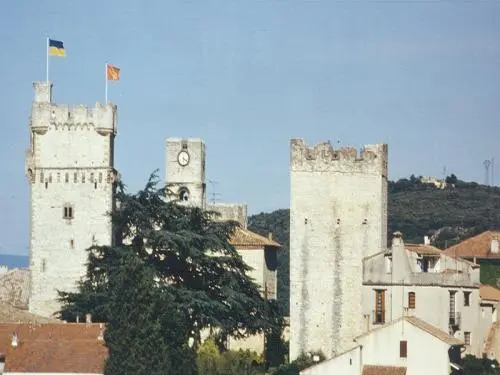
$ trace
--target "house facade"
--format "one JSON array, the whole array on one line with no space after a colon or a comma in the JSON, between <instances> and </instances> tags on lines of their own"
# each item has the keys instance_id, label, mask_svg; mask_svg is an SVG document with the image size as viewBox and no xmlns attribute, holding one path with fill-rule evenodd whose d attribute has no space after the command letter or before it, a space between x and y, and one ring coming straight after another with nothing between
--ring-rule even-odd
<instances>
[{"instance_id":1,"label":"house facade","mask_svg":"<svg viewBox=\"0 0 500 375\"><path fill-rule=\"evenodd\" d=\"M406 316L417 317L464 341L466 352L478 356L482 355L492 319L483 306L480 294L479 267L471 262L450 257L438 249L427 244L419 245L405 244L400 233L395 233L391 248L384 252L365 258L363 262L364 271L363 290L363 307L366 329L371 329Z\"/></svg>"},{"instance_id":2,"label":"house facade","mask_svg":"<svg viewBox=\"0 0 500 375\"><path fill-rule=\"evenodd\" d=\"M416 317L403 317L383 325L355 338L353 342L353 348L335 357L308 368L300 372L301 375L327 375L332 374L355 375L384 374L407 375L415 375L430 374L437 375L460 374L460 364L461 360L460 353L463 342L432 325Z\"/></svg>"}]
</instances>

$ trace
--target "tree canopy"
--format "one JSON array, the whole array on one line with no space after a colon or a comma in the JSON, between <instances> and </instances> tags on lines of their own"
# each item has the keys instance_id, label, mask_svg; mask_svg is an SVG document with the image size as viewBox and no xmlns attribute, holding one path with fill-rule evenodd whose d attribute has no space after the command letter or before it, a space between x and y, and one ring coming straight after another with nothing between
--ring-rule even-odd
<instances>
[{"instance_id":1,"label":"tree canopy","mask_svg":"<svg viewBox=\"0 0 500 375\"><path fill-rule=\"evenodd\" d=\"M275 330L279 322L276 304L265 301L261 295L259 286L248 275L249 267L229 241L237 223L216 220L216 213L205 211L200 208L178 204L167 189L157 187L158 177L156 172L150 176L145 188L134 194L128 193L123 184L118 184L115 191L116 209L111 214L114 230L114 246L93 246L88 250L89 254L86 277L80 281L78 291L74 293L59 292L62 308L58 315L65 320L72 322L90 312L95 322L108 322L111 350L119 335L113 335L114 330L125 329L127 318L135 328L145 321L152 322L148 328L154 342L161 347L166 337L157 336L158 328L176 333L170 339L175 341L177 349L191 343L194 350L200 343L200 331L206 328L217 329L222 338L228 335L238 338L259 332L268 333ZM134 336L141 341L141 330ZM126 335L120 341L127 340ZM175 322L172 327L168 322ZM181 325L181 330L174 325Z\"/></svg>"}]
</instances>

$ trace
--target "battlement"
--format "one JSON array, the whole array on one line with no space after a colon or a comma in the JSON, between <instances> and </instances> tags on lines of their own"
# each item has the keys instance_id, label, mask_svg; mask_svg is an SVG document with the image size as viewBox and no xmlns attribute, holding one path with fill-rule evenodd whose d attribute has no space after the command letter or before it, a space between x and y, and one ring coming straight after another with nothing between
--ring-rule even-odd
<instances>
[{"instance_id":1,"label":"battlement","mask_svg":"<svg viewBox=\"0 0 500 375\"><path fill-rule=\"evenodd\" d=\"M49 127L59 130L92 129L96 131L101 135L116 134L116 105L110 104L105 105L98 103L93 108L83 105L78 105L72 106L61 104L55 104L51 102L52 92L52 84L43 82L34 82L35 93L35 97L32 104L31 125L32 130L39 134L44 134L48 131Z\"/></svg>"},{"instance_id":2,"label":"battlement","mask_svg":"<svg viewBox=\"0 0 500 375\"><path fill-rule=\"evenodd\" d=\"M306 144L303 139L291 139L290 148L290 163L292 171L333 171L359 173L380 174L387 177L387 169L388 149L386 144L365 145L359 152L353 147L342 147L338 149L334 149L330 142L322 142L312 147Z\"/></svg>"}]
</instances>

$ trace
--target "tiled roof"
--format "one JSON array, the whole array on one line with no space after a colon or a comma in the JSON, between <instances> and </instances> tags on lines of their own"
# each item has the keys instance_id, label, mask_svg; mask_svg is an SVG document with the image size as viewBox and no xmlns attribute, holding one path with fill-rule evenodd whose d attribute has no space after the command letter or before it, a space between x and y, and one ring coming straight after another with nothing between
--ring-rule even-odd
<instances>
[{"instance_id":1,"label":"tiled roof","mask_svg":"<svg viewBox=\"0 0 500 375\"><path fill-rule=\"evenodd\" d=\"M406 243L405 246L406 250L417 253L423 255L439 256L442 254L442 250L430 245L420 244L412 244Z\"/></svg>"},{"instance_id":2,"label":"tiled roof","mask_svg":"<svg viewBox=\"0 0 500 375\"><path fill-rule=\"evenodd\" d=\"M438 328L428 323L423 320L413 316L406 316L405 320L421 330L425 331L430 334L444 342L450 345L463 345L464 343L456 338L452 336Z\"/></svg>"},{"instance_id":3,"label":"tiled roof","mask_svg":"<svg viewBox=\"0 0 500 375\"><path fill-rule=\"evenodd\" d=\"M13 372L56 373L60 372L69 373L87 373L102 374L108 351L103 341L98 339L101 329L101 324L91 324L81 323L74 324L0 324L0 352L5 353L5 372ZM12 338L14 331L17 335L18 341L18 347L12 347Z\"/></svg>"},{"instance_id":4,"label":"tiled roof","mask_svg":"<svg viewBox=\"0 0 500 375\"><path fill-rule=\"evenodd\" d=\"M490 285L481 285L480 288L480 298L483 299L487 300L500 301L500 289L498 289Z\"/></svg>"},{"instance_id":5,"label":"tiled roof","mask_svg":"<svg viewBox=\"0 0 500 375\"><path fill-rule=\"evenodd\" d=\"M491 241L494 239L498 239L500 242L500 231L487 231L475 236L467 239L459 243L444 250L445 254L454 257L463 257L472 258L476 257L481 258L500 258L500 252L496 254L490 252Z\"/></svg>"},{"instance_id":6,"label":"tiled roof","mask_svg":"<svg viewBox=\"0 0 500 375\"><path fill-rule=\"evenodd\" d=\"M406 373L406 367L389 366L371 365L364 365L363 368L362 375L405 375Z\"/></svg>"},{"instance_id":7,"label":"tiled roof","mask_svg":"<svg viewBox=\"0 0 500 375\"><path fill-rule=\"evenodd\" d=\"M229 240L230 244L236 247L262 247L266 246L275 247L281 247L280 244L270 239L238 226L235 229L232 235Z\"/></svg>"}]
</instances>

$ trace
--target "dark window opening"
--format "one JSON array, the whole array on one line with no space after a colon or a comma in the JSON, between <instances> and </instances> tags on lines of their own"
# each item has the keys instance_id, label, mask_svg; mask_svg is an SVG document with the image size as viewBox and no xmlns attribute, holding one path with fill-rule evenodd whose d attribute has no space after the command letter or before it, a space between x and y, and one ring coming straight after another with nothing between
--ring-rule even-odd
<instances>
[{"instance_id":1,"label":"dark window opening","mask_svg":"<svg viewBox=\"0 0 500 375\"><path fill-rule=\"evenodd\" d=\"M63 218L66 219L72 219L73 217L73 207L70 205L65 205L63 209Z\"/></svg>"},{"instance_id":2,"label":"dark window opening","mask_svg":"<svg viewBox=\"0 0 500 375\"><path fill-rule=\"evenodd\" d=\"M66 173L65 176L65 183L68 183L69 181L69 173Z\"/></svg>"},{"instance_id":3,"label":"dark window opening","mask_svg":"<svg viewBox=\"0 0 500 375\"><path fill-rule=\"evenodd\" d=\"M400 358L407 358L407 341L400 341Z\"/></svg>"},{"instance_id":4,"label":"dark window opening","mask_svg":"<svg viewBox=\"0 0 500 375\"><path fill-rule=\"evenodd\" d=\"M471 292L464 292L464 306L470 306L470 296Z\"/></svg>"}]
</instances>

